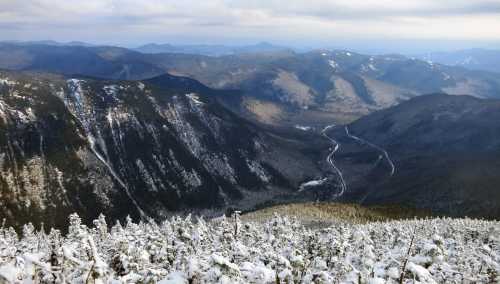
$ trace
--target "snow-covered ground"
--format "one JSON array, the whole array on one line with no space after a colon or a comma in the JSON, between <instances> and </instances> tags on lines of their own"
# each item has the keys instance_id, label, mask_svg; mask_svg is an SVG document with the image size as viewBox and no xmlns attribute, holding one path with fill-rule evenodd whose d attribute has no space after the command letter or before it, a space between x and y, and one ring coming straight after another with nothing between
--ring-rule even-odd
<instances>
[{"instance_id":1,"label":"snow-covered ground","mask_svg":"<svg viewBox=\"0 0 500 284\"><path fill-rule=\"evenodd\" d=\"M309 131L313 129L311 126L295 125L295 128L303 131Z\"/></svg>"},{"instance_id":2,"label":"snow-covered ground","mask_svg":"<svg viewBox=\"0 0 500 284\"><path fill-rule=\"evenodd\" d=\"M311 229L302 226L295 220L278 216L265 223L242 223L237 216L209 221L198 219L176 217L159 224L154 222L135 224L130 221L123 225L117 224L109 229L103 217L95 221L92 228L84 227L77 215L71 215L68 235L62 236L59 231L53 230L48 234L35 231L31 225L24 226L24 236L20 239L13 229L0 228L0 283L498 283L500 279L500 222L465 219L437 219L383 222L361 224L339 223L329 228Z\"/></svg>"}]
</instances>

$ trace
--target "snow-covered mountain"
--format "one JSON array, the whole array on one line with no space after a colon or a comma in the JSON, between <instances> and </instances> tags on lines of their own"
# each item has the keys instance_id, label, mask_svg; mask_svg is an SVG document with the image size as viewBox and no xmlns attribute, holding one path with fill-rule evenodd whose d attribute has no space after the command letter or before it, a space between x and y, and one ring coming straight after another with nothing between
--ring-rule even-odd
<instances>
[{"instance_id":1,"label":"snow-covered mountain","mask_svg":"<svg viewBox=\"0 0 500 284\"><path fill-rule=\"evenodd\" d=\"M219 212L242 201L241 208L253 207L257 203L281 199L275 195L297 191L299 182L320 170L317 164L311 139L301 141L291 136L284 137L265 130L234 115L219 104L215 97L225 93L212 90L191 79L166 75L143 81L114 81L33 73L0 72L0 79L0 215L10 223L32 222L60 226L65 223L67 214L76 211L88 222L102 211L114 218L123 218L127 215L137 218L163 218L172 212L209 209ZM307 156L299 149L309 147Z\"/></svg>"}]
</instances>

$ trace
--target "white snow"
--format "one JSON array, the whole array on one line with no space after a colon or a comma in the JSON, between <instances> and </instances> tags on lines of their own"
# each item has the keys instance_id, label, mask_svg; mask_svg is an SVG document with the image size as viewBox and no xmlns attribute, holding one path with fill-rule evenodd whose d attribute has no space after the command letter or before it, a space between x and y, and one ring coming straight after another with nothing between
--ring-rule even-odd
<instances>
[{"instance_id":1,"label":"white snow","mask_svg":"<svg viewBox=\"0 0 500 284\"><path fill-rule=\"evenodd\" d=\"M187 284L188 282L188 281L183 273L179 271L174 271L166 276L163 280L159 281L158 284Z\"/></svg>"},{"instance_id":2,"label":"white snow","mask_svg":"<svg viewBox=\"0 0 500 284\"><path fill-rule=\"evenodd\" d=\"M189 98L191 100L197 105L199 106L204 104L200 99L198 95L194 93L192 93L184 95Z\"/></svg>"},{"instance_id":3,"label":"white snow","mask_svg":"<svg viewBox=\"0 0 500 284\"><path fill-rule=\"evenodd\" d=\"M329 65L335 70L340 66L332 59L331 59L329 60L328 61Z\"/></svg>"},{"instance_id":4,"label":"white snow","mask_svg":"<svg viewBox=\"0 0 500 284\"><path fill-rule=\"evenodd\" d=\"M7 263L2 266L0 266L0 280L4 280L7 283L15 283L16 277L18 273L18 269L15 267L13 263ZM5 283L2 281L0 281L0 283Z\"/></svg>"},{"instance_id":5,"label":"white snow","mask_svg":"<svg viewBox=\"0 0 500 284\"><path fill-rule=\"evenodd\" d=\"M166 284L203 283L375 283L397 284L402 274L404 283L498 283L500 268L500 248L497 237L500 233L500 222L468 219L434 219L379 222L363 224L338 222L329 227L313 229L302 226L297 220L277 215L265 223L241 222L238 216L207 221L201 218L182 218L177 216L160 223L148 222L134 223L128 218L125 224L118 223L110 228L102 215L94 221L92 229L85 226L77 215L71 214L67 235L62 235L58 230L51 230L49 234L38 232L29 224L24 226L21 239L11 228L0 227L0 283L161 283Z\"/></svg>"},{"instance_id":6,"label":"white snow","mask_svg":"<svg viewBox=\"0 0 500 284\"><path fill-rule=\"evenodd\" d=\"M7 78L0 78L0 85L4 84L5 85L9 86L13 86L17 84L17 82L9 79L10 78L5 77Z\"/></svg>"},{"instance_id":7,"label":"white snow","mask_svg":"<svg viewBox=\"0 0 500 284\"><path fill-rule=\"evenodd\" d=\"M248 166L249 170L257 176L262 182L267 183L271 180L271 177L269 176L264 168L259 162L245 158L247 166Z\"/></svg>"},{"instance_id":8,"label":"white snow","mask_svg":"<svg viewBox=\"0 0 500 284\"><path fill-rule=\"evenodd\" d=\"M378 71L378 69L376 68L374 64L370 63L368 66L370 70L371 69L373 71Z\"/></svg>"},{"instance_id":9,"label":"white snow","mask_svg":"<svg viewBox=\"0 0 500 284\"><path fill-rule=\"evenodd\" d=\"M115 96L120 88L119 86L115 85L107 85L103 87L104 92L108 95L111 96Z\"/></svg>"},{"instance_id":10,"label":"white snow","mask_svg":"<svg viewBox=\"0 0 500 284\"><path fill-rule=\"evenodd\" d=\"M144 91L145 88L145 84L141 82L138 82L138 88L142 91Z\"/></svg>"},{"instance_id":11,"label":"white snow","mask_svg":"<svg viewBox=\"0 0 500 284\"><path fill-rule=\"evenodd\" d=\"M301 184L299 190L300 191L302 191L310 187L313 187L321 185L328 181L328 178L325 178L317 180L312 180Z\"/></svg>"},{"instance_id":12,"label":"white snow","mask_svg":"<svg viewBox=\"0 0 500 284\"><path fill-rule=\"evenodd\" d=\"M313 128L309 126L295 125L294 127L297 129L305 131L309 131Z\"/></svg>"},{"instance_id":13,"label":"white snow","mask_svg":"<svg viewBox=\"0 0 500 284\"><path fill-rule=\"evenodd\" d=\"M437 282L433 280L431 275L429 271L425 268L419 265L409 262L407 266L408 270L413 273L420 282L432 284L437 283Z\"/></svg>"}]
</instances>

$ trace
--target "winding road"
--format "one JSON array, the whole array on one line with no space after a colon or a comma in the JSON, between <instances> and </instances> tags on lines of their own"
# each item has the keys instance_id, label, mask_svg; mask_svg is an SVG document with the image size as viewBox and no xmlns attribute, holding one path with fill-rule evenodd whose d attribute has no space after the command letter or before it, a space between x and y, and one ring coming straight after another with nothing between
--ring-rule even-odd
<instances>
[{"instance_id":1,"label":"winding road","mask_svg":"<svg viewBox=\"0 0 500 284\"><path fill-rule=\"evenodd\" d=\"M343 177L343 175L339 168L335 165L334 160L334 154L339 150L340 144L335 140L326 134L327 130L336 126L333 123L332 125L326 126L321 132L322 135L333 143L333 148L331 152L329 154L326 159L326 161L330 164L337 174L340 180L340 184L341 188L340 192L336 193L335 198L342 196L347 189L347 185Z\"/></svg>"},{"instance_id":2,"label":"winding road","mask_svg":"<svg viewBox=\"0 0 500 284\"><path fill-rule=\"evenodd\" d=\"M335 165L335 153L340 149L340 144L336 140L326 134L328 130L335 127L337 125L333 124L325 127L321 132L322 136L323 136L332 142L332 146L331 151L328 155L326 159L327 163L331 165L338 177L340 181L340 191L335 194L334 198L336 199L342 196L346 192L347 188L347 184L344 179L342 171ZM344 128L347 136L361 144L364 144L375 149L381 153L375 163L376 164L385 159L390 167L390 176L392 177L396 170L396 168L387 151L379 146L372 143L350 133L348 128L346 125ZM323 179L310 181L301 185L299 190L302 191L309 187L320 185L326 182L328 180L325 178Z\"/></svg>"},{"instance_id":3,"label":"winding road","mask_svg":"<svg viewBox=\"0 0 500 284\"><path fill-rule=\"evenodd\" d=\"M390 166L391 170L390 171L390 176L393 176L395 172L396 168L387 151L379 146L372 143L354 135L350 133L347 126L345 126L345 131L347 136L361 143L361 144L365 144L381 152L384 157Z\"/></svg>"}]
</instances>

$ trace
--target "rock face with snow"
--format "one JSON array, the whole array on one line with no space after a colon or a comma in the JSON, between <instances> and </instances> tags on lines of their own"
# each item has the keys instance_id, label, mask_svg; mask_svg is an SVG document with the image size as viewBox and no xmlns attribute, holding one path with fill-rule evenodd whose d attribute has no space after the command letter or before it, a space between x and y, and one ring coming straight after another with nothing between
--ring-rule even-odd
<instances>
[{"instance_id":1,"label":"rock face with snow","mask_svg":"<svg viewBox=\"0 0 500 284\"><path fill-rule=\"evenodd\" d=\"M300 180L318 170L313 160L297 152L297 145L276 135L272 135L226 110L212 97L216 92L193 80L167 75L140 82L124 81L105 81L80 78L67 78L43 74L9 73L1 72L0 80L0 217L5 217L8 222L44 222L54 226L64 225L68 213L76 211L88 221L103 212L114 218L122 218L129 214L133 217L164 217L173 211L212 209L220 210L244 200L247 207L271 199L275 194L297 189ZM284 164L281 157L287 157Z\"/></svg>"}]
</instances>

